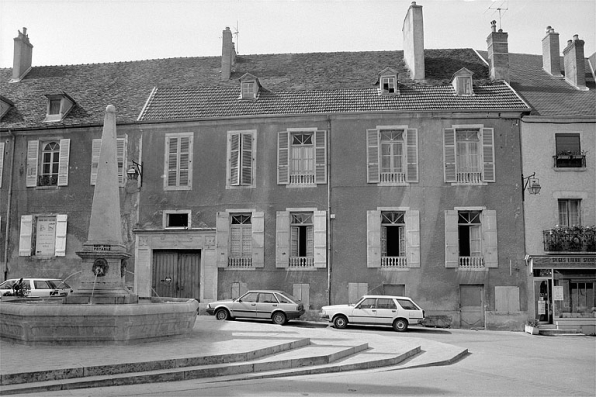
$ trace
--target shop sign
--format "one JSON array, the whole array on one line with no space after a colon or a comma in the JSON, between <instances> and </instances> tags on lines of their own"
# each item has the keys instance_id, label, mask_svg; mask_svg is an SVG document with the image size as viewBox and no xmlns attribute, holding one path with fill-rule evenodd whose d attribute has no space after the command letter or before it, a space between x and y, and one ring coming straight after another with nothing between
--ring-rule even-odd
<instances>
[{"instance_id":1,"label":"shop sign","mask_svg":"<svg viewBox=\"0 0 596 397\"><path fill-rule=\"evenodd\" d=\"M553 289L553 300L556 301L563 301L564 299L563 293L564 289L563 286L554 286Z\"/></svg>"},{"instance_id":2,"label":"shop sign","mask_svg":"<svg viewBox=\"0 0 596 397\"><path fill-rule=\"evenodd\" d=\"M538 314L541 315L545 315L546 313L546 301L542 300L538 301Z\"/></svg>"},{"instance_id":3,"label":"shop sign","mask_svg":"<svg viewBox=\"0 0 596 397\"><path fill-rule=\"evenodd\" d=\"M56 216L37 216L37 222L35 254L39 256L52 256L55 254L56 226Z\"/></svg>"},{"instance_id":4,"label":"shop sign","mask_svg":"<svg viewBox=\"0 0 596 397\"><path fill-rule=\"evenodd\" d=\"M533 269L547 268L590 269L596 269L596 255L594 256L549 256L533 257L532 259Z\"/></svg>"}]
</instances>

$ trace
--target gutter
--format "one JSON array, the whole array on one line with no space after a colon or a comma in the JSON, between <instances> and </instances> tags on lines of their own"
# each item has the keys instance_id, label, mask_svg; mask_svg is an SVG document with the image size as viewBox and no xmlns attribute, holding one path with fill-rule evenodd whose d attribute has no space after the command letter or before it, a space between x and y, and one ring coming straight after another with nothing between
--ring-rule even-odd
<instances>
[{"instance_id":1,"label":"gutter","mask_svg":"<svg viewBox=\"0 0 596 397\"><path fill-rule=\"evenodd\" d=\"M8 132L12 138L12 143L11 160L9 174L10 175L9 182L7 198L6 217L6 223L4 237L4 268L3 275L5 281L8 277L9 270L8 259L8 251L9 239L11 206L13 187L13 174L15 158L15 143L16 139L15 136L11 130L8 130Z\"/></svg>"}]
</instances>

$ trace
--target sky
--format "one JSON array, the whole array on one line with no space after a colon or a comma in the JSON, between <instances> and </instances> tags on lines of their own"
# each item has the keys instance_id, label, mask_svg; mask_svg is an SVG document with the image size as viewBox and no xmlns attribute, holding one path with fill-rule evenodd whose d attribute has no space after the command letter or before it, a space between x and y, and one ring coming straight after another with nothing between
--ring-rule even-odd
<instances>
[{"instance_id":1,"label":"sky","mask_svg":"<svg viewBox=\"0 0 596 397\"><path fill-rule=\"evenodd\" d=\"M402 29L404 17L412 1L396 0L0 0L0 68L12 68L14 39L25 26L33 47L33 66L103 63L175 57L221 56L222 30L229 26L233 33L238 54L262 54L352 51L379 51L402 50ZM487 49L486 38L490 32L490 21L497 20L497 26L509 34L509 51L514 53L541 54L546 25L552 26L559 35L561 52L576 33L585 43L585 56L589 56L596 51L596 0L416 0L423 8L425 49L462 48Z\"/></svg>"}]
</instances>

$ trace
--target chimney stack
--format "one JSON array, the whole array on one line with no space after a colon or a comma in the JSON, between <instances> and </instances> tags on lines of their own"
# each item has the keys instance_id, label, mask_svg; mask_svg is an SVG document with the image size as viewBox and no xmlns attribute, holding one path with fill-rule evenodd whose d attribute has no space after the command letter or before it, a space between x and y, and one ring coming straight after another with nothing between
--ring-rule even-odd
<instances>
[{"instance_id":1,"label":"chimney stack","mask_svg":"<svg viewBox=\"0 0 596 397\"><path fill-rule=\"evenodd\" d=\"M559 34L555 32L551 26L547 26L546 31L546 36L542 39L543 59L543 69L548 73L555 77L562 77L560 67L560 57Z\"/></svg>"},{"instance_id":2,"label":"chimney stack","mask_svg":"<svg viewBox=\"0 0 596 397\"><path fill-rule=\"evenodd\" d=\"M496 30L496 21L492 20L491 25L492 32L487 38L489 63L490 71L490 76L492 80L501 80L509 82L510 78L509 73L508 37L508 33L502 31L502 29Z\"/></svg>"},{"instance_id":3,"label":"chimney stack","mask_svg":"<svg viewBox=\"0 0 596 397\"><path fill-rule=\"evenodd\" d=\"M412 79L417 81L425 79L424 41L423 15L422 10L422 6L418 6L413 0L404 20L402 31L403 37L404 60L410 71Z\"/></svg>"},{"instance_id":4,"label":"chimney stack","mask_svg":"<svg viewBox=\"0 0 596 397\"><path fill-rule=\"evenodd\" d=\"M32 60L32 53L33 45L30 43L26 27L24 27L22 33L18 30L18 37L14 38L14 52L12 76L11 82L18 82L26 75L31 68Z\"/></svg>"},{"instance_id":5,"label":"chimney stack","mask_svg":"<svg viewBox=\"0 0 596 397\"><path fill-rule=\"evenodd\" d=\"M577 34L573 36L573 40L569 40L567 47L563 50L564 58L565 80L579 90L589 90L586 86L585 73L584 41L579 39Z\"/></svg>"},{"instance_id":6,"label":"chimney stack","mask_svg":"<svg viewBox=\"0 0 596 397\"><path fill-rule=\"evenodd\" d=\"M234 44L232 40L232 33L229 27L227 27L223 30L222 39L223 37L222 52L221 77L221 81L225 81L229 80L232 72L232 68L235 63L235 58L236 54Z\"/></svg>"}]
</instances>

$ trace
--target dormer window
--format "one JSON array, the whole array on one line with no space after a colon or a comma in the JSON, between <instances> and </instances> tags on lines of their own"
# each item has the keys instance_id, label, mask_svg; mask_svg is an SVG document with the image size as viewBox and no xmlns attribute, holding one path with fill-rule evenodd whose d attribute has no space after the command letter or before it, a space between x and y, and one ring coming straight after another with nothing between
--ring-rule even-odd
<instances>
[{"instance_id":1,"label":"dormer window","mask_svg":"<svg viewBox=\"0 0 596 397\"><path fill-rule=\"evenodd\" d=\"M14 103L8 99L0 95L0 120L10 109L10 108L14 106Z\"/></svg>"},{"instance_id":2,"label":"dormer window","mask_svg":"<svg viewBox=\"0 0 596 397\"><path fill-rule=\"evenodd\" d=\"M258 95L260 86L258 79L252 75L247 73L240 78L241 86L241 92L240 99L256 99Z\"/></svg>"},{"instance_id":3,"label":"dormer window","mask_svg":"<svg viewBox=\"0 0 596 397\"><path fill-rule=\"evenodd\" d=\"M46 97L48 98L46 119L45 117L44 122L57 122L63 120L66 115L73 107L75 103L74 100L65 93L58 93L54 94L47 94Z\"/></svg>"},{"instance_id":4,"label":"dormer window","mask_svg":"<svg viewBox=\"0 0 596 397\"><path fill-rule=\"evenodd\" d=\"M398 93L397 81L398 82L397 76L397 72L390 68L385 68L378 76L378 91L380 95L386 94L391 95Z\"/></svg>"},{"instance_id":5,"label":"dormer window","mask_svg":"<svg viewBox=\"0 0 596 397\"><path fill-rule=\"evenodd\" d=\"M473 72L472 72L466 68L462 68L453 75L452 82L453 87L457 96L470 96L474 95L472 78Z\"/></svg>"}]
</instances>

